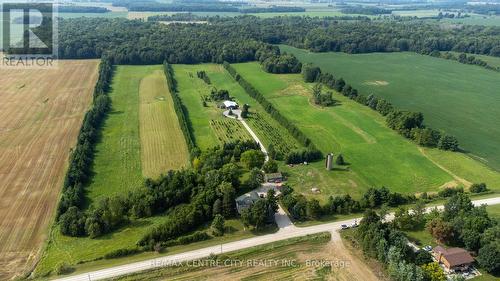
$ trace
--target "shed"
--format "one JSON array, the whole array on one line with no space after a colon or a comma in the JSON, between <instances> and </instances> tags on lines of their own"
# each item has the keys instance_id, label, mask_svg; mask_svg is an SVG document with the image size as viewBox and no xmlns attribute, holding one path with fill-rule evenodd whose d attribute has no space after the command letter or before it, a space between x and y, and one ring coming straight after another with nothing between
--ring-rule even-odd
<instances>
[{"instance_id":1,"label":"shed","mask_svg":"<svg viewBox=\"0 0 500 281\"><path fill-rule=\"evenodd\" d=\"M283 178L282 173L268 173L270 174L265 174L265 181L269 183L278 183L283 181Z\"/></svg>"}]
</instances>

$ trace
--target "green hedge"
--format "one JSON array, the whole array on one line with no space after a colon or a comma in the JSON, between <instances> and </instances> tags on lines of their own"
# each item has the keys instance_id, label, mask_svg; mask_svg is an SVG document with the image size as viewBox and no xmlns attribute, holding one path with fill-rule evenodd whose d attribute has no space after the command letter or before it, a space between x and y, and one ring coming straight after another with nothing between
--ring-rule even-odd
<instances>
[{"instance_id":1,"label":"green hedge","mask_svg":"<svg viewBox=\"0 0 500 281\"><path fill-rule=\"evenodd\" d=\"M183 133L192 158L199 154L199 150L196 146L194 137L192 133L191 127L189 121L187 110L183 104L178 94L177 87L177 83L174 77L174 72L172 67L166 60L163 65L164 65L164 71L167 81L167 85L172 97L175 111L177 115L181 129Z\"/></svg>"}]
</instances>

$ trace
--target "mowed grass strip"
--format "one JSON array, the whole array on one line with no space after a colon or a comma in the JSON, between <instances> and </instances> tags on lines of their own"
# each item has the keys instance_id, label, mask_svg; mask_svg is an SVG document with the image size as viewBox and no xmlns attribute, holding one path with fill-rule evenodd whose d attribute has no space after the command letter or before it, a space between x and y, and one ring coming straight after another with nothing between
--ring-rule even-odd
<instances>
[{"instance_id":1,"label":"mowed grass strip","mask_svg":"<svg viewBox=\"0 0 500 281\"><path fill-rule=\"evenodd\" d=\"M141 156L142 164L142 172L145 177L152 178L156 178L170 170L180 169L187 166L189 159L189 155L187 145L181 130L177 116L174 109L172 97L168 90L165 77L162 69L158 65L158 69L149 74L142 79L140 83L140 108L139 106L140 118Z\"/></svg>"},{"instance_id":2,"label":"mowed grass strip","mask_svg":"<svg viewBox=\"0 0 500 281\"><path fill-rule=\"evenodd\" d=\"M349 165L330 172L325 171L323 163L284 169L291 174L290 182L303 193L324 199L331 195L348 193L355 196L359 196L369 187L387 186L394 191L408 193L427 191L434 191L445 183L451 181L453 177L438 167L421 153L416 145L385 126L384 118L374 111L338 94L333 95L342 105L327 108L323 108L310 104L312 84L303 83L300 75L278 75L265 73L257 63L233 64L239 73L265 95L281 113L291 120L325 153L331 152L335 154L342 153ZM314 195L311 191L311 187L320 187L321 195Z\"/></svg>"},{"instance_id":3,"label":"mowed grass strip","mask_svg":"<svg viewBox=\"0 0 500 281\"><path fill-rule=\"evenodd\" d=\"M100 142L96 146L96 151L91 182L86 189L89 204L106 197L118 194L125 194L129 191L139 187L143 181L141 166L141 142L139 132L139 88L141 80L155 70L161 69L161 66L117 66L112 82L110 94L112 109L104 123Z\"/></svg>"},{"instance_id":4,"label":"mowed grass strip","mask_svg":"<svg viewBox=\"0 0 500 281\"><path fill-rule=\"evenodd\" d=\"M211 87L196 76L196 72L203 69L203 65L173 65L174 72L174 76L177 81L178 94L187 110L189 119L195 140L196 145L202 150L210 148L220 144L217 135L210 125L210 120L222 119L222 111L217 111L212 105L211 108L203 106L203 96L209 95Z\"/></svg>"},{"instance_id":5,"label":"mowed grass strip","mask_svg":"<svg viewBox=\"0 0 500 281\"><path fill-rule=\"evenodd\" d=\"M310 62L335 75L344 79L363 94L368 95L372 93L389 101L399 108L422 112L425 117L425 123L431 127L443 130L457 137L461 146L477 159L485 163L496 170L500 170L500 153L498 153L498 145L500 141L500 127L497 122L500 118L500 100L499 89L500 73L478 66L461 64L459 62L410 53L380 53L351 55L343 53L313 53L287 46L281 46L281 50L295 54L303 62ZM495 62L494 58L489 62Z\"/></svg>"}]
</instances>

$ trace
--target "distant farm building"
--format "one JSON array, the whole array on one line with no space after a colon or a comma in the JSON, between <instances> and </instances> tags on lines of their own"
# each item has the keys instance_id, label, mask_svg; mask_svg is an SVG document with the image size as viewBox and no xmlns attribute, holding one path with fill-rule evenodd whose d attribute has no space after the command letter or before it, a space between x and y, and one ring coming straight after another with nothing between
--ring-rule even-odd
<instances>
[{"instance_id":1,"label":"distant farm building","mask_svg":"<svg viewBox=\"0 0 500 281\"><path fill-rule=\"evenodd\" d=\"M228 109L238 109L239 107L237 103L233 101L225 100L227 101L225 101L221 104L221 108Z\"/></svg>"},{"instance_id":2,"label":"distant farm building","mask_svg":"<svg viewBox=\"0 0 500 281\"><path fill-rule=\"evenodd\" d=\"M245 209L249 208L250 207L257 201L261 198L257 192L253 191L248 193L247 193L240 196L235 200L236 202L236 206L238 213L241 213Z\"/></svg>"},{"instance_id":3,"label":"distant farm building","mask_svg":"<svg viewBox=\"0 0 500 281\"><path fill-rule=\"evenodd\" d=\"M440 263L444 265L447 271L459 271L466 270L474 261L473 257L469 253L469 252L464 249L460 248L450 248L446 249L440 246L438 246L433 249L433 254L436 260Z\"/></svg>"},{"instance_id":4,"label":"distant farm building","mask_svg":"<svg viewBox=\"0 0 500 281\"><path fill-rule=\"evenodd\" d=\"M282 173L268 173L270 174L265 174L265 182L272 183L279 183L283 181L283 177Z\"/></svg>"}]
</instances>

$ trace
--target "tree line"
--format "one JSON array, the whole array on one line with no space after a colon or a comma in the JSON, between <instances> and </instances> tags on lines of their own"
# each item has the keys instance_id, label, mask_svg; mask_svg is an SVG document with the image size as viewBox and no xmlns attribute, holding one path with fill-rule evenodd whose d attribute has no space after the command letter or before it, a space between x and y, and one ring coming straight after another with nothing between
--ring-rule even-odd
<instances>
[{"instance_id":1,"label":"tree line","mask_svg":"<svg viewBox=\"0 0 500 281\"><path fill-rule=\"evenodd\" d=\"M280 200L283 205L295 220L314 220L326 215L358 213L368 209L376 208L385 205L393 207L417 201L415 195L411 194L406 195L398 193L392 193L388 188L384 187L379 189L373 188L368 189L363 195L360 201L354 200L350 195L330 196L327 203L321 206L317 199L312 199L308 200L305 196L294 192L293 188L285 185L282 189Z\"/></svg>"},{"instance_id":2,"label":"tree line","mask_svg":"<svg viewBox=\"0 0 500 281\"><path fill-rule=\"evenodd\" d=\"M438 51L434 51L430 53L430 55L436 57L450 60L454 60L464 64L476 65L484 67L484 68L496 71L500 71L500 67L496 67L488 64L489 63L485 61L472 55L468 55L464 53L461 53L457 56L452 53L448 52L446 52L442 53Z\"/></svg>"},{"instance_id":3,"label":"tree line","mask_svg":"<svg viewBox=\"0 0 500 281\"><path fill-rule=\"evenodd\" d=\"M111 58L107 57L102 57L99 67L99 74L97 82L94 88L92 105L85 115L78 137L77 143L70 156L69 165L64 182L61 199L59 203L56 216L58 219L72 208L74 213L83 207L85 199L84 191L84 187L87 183L91 173L91 166L94 156L94 146L97 140L102 123L110 109L110 100L107 94L113 73L113 63Z\"/></svg>"},{"instance_id":4,"label":"tree line","mask_svg":"<svg viewBox=\"0 0 500 281\"><path fill-rule=\"evenodd\" d=\"M61 19L59 23L59 53L62 58L99 58L104 53L112 53L117 64L161 64L165 59L170 63L185 63L190 64L206 62L221 63L226 60L231 63L257 60L255 54L264 44L286 44L316 52L333 51L351 53L412 51L423 54L429 54L434 51L449 51L500 56L499 35L499 27L491 27L466 25L458 29L443 29L435 24L418 21L403 21L341 20L333 18L290 17L281 17L262 19L252 16L212 17L208 19L209 24L172 24L167 27L158 23L135 20L100 18Z\"/></svg>"},{"instance_id":5,"label":"tree line","mask_svg":"<svg viewBox=\"0 0 500 281\"><path fill-rule=\"evenodd\" d=\"M224 67L236 81L240 84L247 94L259 102L269 115L285 128L299 143L305 147L305 149L300 149L292 151L287 155L292 155L291 157L285 156L287 162L292 163L301 163L305 161L314 161L322 158L322 154L305 134L292 122L281 114L264 96L239 74L237 72L228 62L224 62Z\"/></svg>"},{"instance_id":6,"label":"tree line","mask_svg":"<svg viewBox=\"0 0 500 281\"><path fill-rule=\"evenodd\" d=\"M193 135L187 109L183 104L179 96L177 89L177 83L174 76L174 72L172 66L168 62L164 61L163 66L168 88L173 100L174 108L179 121L180 127L182 131L188 147L188 149L192 158L197 156L200 152L199 148L196 145L194 135Z\"/></svg>"},{"instance_id":7,"label":"tree line","mask_svg":"<svg viewBox=\"0 0 500 281\"><path fill-rule=\"evenodd\" d=\"M122 226L126 225L133 219L150 217L168 212L167 223L170 217L176 217L175 221L182 223L186 222L177 218L177 216L189 219L191 224L199 225L198 217L190 216L192 210L208 210L206 204L210 201L210 211L203 214L203 221L211 219L212 211L223 214L227 217L234 216L234 199L241 184L239 180L242 172L241 168L237 165L237 161L244 152L251 150L258 149L258 145L252 141L242 142L238 141L208 150L197 157L195 168L178 171L170 171L156 180L146 179L143 185L124 195L116 195L104 198L94 204L84 211L76 206L72 206L59 217L60 230L62 234L72 236L87 236L94 238L113 231ZM244 185L254 185L252 177ZM176 232L179 236L188 231L183 228L183 232ZM204 207L199 209L198 199L200 204L204 203ZM220 199L219 208L215 202ZM155 243L148 246L153 247Z\"/></svg>"},{"instance_id":8,"label":"tree line","mask_svg":"<svg viewBox=\"0 0 500 281\"><path fill-rule=\"evenodd\" d=\"M315 82L320 83L363 105L367 106L376 111L386 118L386 122L389 127L405 137L414 141L421 146L430 147L436 147L443 150L459 151L459 144L456 138L443 132L435 130L424 125L424 117L422 113L402 110L397 109L389 102L382 98L377 97L372 94L368 96L364 96L351 86L345 82L342 78L336 78L330 73L323 73L319 67L316 67L311 64L306 64L302 70L302 75L305 82Z\"/></svg>"}]
</instances>

